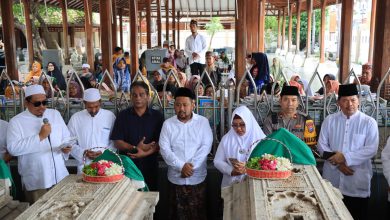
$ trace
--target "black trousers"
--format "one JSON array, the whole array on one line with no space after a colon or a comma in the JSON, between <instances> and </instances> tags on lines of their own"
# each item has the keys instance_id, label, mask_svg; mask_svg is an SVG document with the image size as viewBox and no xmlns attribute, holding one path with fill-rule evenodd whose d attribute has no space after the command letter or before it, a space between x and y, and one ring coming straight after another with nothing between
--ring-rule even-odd
<instances>
[{"instance_id":1,"label":"black trousers","mask_svg":"<svg viewBox=\"0 0 390 220\"><path fill-rule=\"evenodd\" d=\"M194 62L194 64L193 62L190 66L192 76L193 75L201 75L203 73L205 66L205 64L202 64Z\"/></svg>"},{"instance_id":2,"label":"black trousers","mask_svg":"<svg viewBox=\"0 0 390 220\"><path fill-rule=\"evenodd\" d=\"M344 198L343 201L347 208L351 214L354 220L363 220L368 219L368 211L369 197L367 198L352 197L344 195L343 194Z\"/></svg>"}]
</instances>

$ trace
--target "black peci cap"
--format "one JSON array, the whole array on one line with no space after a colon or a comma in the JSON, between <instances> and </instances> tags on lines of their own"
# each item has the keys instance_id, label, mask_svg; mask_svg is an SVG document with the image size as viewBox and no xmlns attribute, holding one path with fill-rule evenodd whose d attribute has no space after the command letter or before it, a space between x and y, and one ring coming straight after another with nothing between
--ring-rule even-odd
<instances>
[{"instance_id":1,"label":"black peci cap","mask_svg":"<svg viewBox=\"0 0 390 220\"><path fill-rule=\"evenodd\" d=\"M195 99L195 95L190 89L183 87L182 87L178 89L177 90L175 93L175 100L178 97L188 97L193 100Z\"/></svg>"},{"instance_id":2,"label":"black peci cap","mask_svg":"<svg viewBox=\"0 0 390 220\"><path fill-rule=\"evenodd\" d=\"M288 85L284 86L283 87L280 95L282 96L287 95L294 95L299 96L299 94L298 87L294 86L286 86Z\"/></svg>"},{"instance_id":3,"label":"black peci cap","mask_svg":"<svg viewBox=\"0 0 390 220\"><path fill-rule=\"evenodd\" d=\"M358 93L357 86L354 84L346 84L344 85L340 85L339 87L338 96L340 97L345 96L349 96L358 95Z\"/></svg>"}]
</instances>

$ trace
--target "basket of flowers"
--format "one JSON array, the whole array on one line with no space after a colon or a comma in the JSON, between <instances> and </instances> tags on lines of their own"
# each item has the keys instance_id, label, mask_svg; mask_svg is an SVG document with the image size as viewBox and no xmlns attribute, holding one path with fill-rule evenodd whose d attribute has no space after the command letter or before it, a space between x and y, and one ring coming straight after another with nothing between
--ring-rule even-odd
<instances>
[{"instance_id":1,"label":"basket of flowers","mask_svg":"<svg viewBox=\"0 0 390 220\"><path fill-rule=\"evenodd\" d=\"M291 163L292 157L290 150L284 144L279 141L274 139L266 138L267 139L276 141L281 143L287 150L290 156L290 159L282 157L278 157L270 154L264 154L260 157L250 158L246 165L246 171L248 176L253 178L260 179L286 179L291 176L293 167Z\"/></svg>"},{"instance_id":2,"label":"basket of flowers","mask_svg":"<svg viewBox=\"0 0 390 220\"><path fill-rule=\"evenodd\" d=\"M96 183L114 183L118 182L122 180L124 176L124 170L123 163L121 159L117 153L109 149L104 149L110 151L116 155L118 157L121 164L118 164L111 161L105 160L101 160L93 162L88 165L85 165L85 159L86 161L85 154L84 155L83 159L84 161L84 166L82 172L83 179L85 182ZM92 148L90 149L94 149L96 148Z\"/></svg>"}]
</instances>

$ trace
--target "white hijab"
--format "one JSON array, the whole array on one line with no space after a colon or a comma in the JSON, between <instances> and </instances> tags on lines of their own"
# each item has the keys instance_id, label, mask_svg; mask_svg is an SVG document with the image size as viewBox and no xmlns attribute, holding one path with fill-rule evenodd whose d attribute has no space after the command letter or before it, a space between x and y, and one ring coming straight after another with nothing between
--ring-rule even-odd
<instances>
[{"instance_id":1,"label":"white hijab","mask_svg":"<svg viewBox=\"0 0 390 220\"><path fill-rule=\"evenodd\" d=\"M236 114L244 121L246 130L245 134L243 136L239 136L232 127L228 133L224 135L221 141L220 146L224 147L225 152L227 157L237 158L240 161L245 162L248 158L254 147L253 144L255 142L266 137L264 133L258 124L255 118L249 109L245 106L240 106L234 110L232 115L231 124L233 123L233 119Z\"/></svg>"}]
</instances>

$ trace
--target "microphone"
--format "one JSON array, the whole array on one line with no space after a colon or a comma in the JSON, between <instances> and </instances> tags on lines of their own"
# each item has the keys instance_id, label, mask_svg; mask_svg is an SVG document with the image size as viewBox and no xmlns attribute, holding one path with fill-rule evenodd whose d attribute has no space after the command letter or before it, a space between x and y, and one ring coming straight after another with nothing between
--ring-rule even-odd
<instances>
[{"instance_id":1,"label":"microphone","mask_svg":"<svg viewBox=\"0 0 390 220\"><path fill-rule=\"evenodd\" d=\"M56 184L58 183L57 178L56 170L56 166L54 157L52 145L51 144L50 135L49 133L48 138L49 142L51 151L52 157L54 168L54 175ZM44 117L43 122L45 125L49 124L49 121L46 117L45 119Z\"/></svg>"},{"instance_id":2,"label":"microphone","mask_svg":"<svg viewBox=\"0 0 390 220\"><path fill-rule=\"evenodd\" d=\"M44 117L43 122L45 125L49 124L49 121L46 117L45 119ZM49 133L48 138L50 145L51 145L50 135Z\"/></svg>"}]
</instances>

